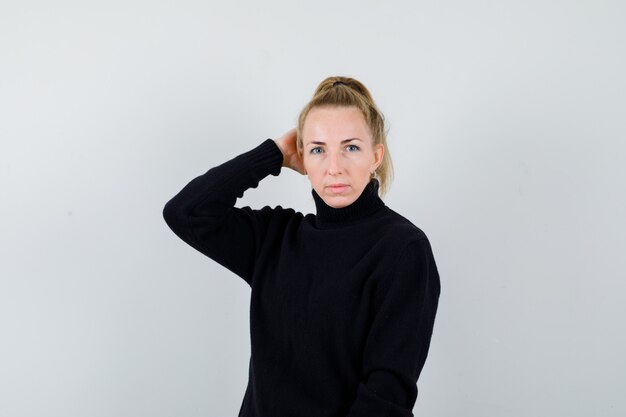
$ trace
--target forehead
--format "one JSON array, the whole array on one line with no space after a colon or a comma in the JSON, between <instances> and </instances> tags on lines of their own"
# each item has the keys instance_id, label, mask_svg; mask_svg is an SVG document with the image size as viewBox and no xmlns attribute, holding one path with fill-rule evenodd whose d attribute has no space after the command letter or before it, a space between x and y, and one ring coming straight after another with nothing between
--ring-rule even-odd
<instances>
[{"instance_id":1,"label":"forehead","mask_svg":"<svg viewBox=\"0 0 626 417\"><path fill-rule=\"evenodd\" d=\"M303 140L304 144L313 141L320 141L328 143L339 143L343 140L353 138L358 138L366 142L371 142L371 135L365 119L361 111L356 107L316 107L309 112L305 120L303 128Z\"/></svg>"}]
</instances>

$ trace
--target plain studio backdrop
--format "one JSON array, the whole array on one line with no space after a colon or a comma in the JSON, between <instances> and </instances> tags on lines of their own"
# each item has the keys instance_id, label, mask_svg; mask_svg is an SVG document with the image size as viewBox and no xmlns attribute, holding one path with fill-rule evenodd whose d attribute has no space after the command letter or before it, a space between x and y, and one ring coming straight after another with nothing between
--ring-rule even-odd
<instances>
[{"instance_id":1,"label":"plain studio backdrop","mask_svg":"<svg viewBox=\"0 0 626 417\"><path fill-rule=\"evenodd\" d=\"M480 417L622 416L626 414L626 302L626 180L626 6L621 1L334 1L330 2L95 1L3 2L0 8L0 417L236 416L248 381L250 289L243 280L179 240L161 218L163 205L195 176L288 130L320 81L328 75L353 75L370 89L389 122L389 146L397 176L384 202L424 230L430 239L441 276L442 293L429 356L419 381L415 416ZM305 212L315 211L308 179L284 167L279 177L269 176L237 202L237 206L283 205Z\"/></svg>"}]
</instances>

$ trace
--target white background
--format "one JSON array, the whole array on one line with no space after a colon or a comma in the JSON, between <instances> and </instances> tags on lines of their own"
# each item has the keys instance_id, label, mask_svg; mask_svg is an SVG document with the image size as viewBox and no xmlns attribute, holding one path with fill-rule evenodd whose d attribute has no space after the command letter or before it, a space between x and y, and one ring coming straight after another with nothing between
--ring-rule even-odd
<instances>
[{"instance_id":1,"label":"white background","mask_svg":"<svg viewBox=\"0 0 626 417\"><path fill-rule=\"evenodd\" d=\"M317 1L313 2L116 1L60 1L2 1L0 13L0 417L236 416L244 396L250 350L248 316L250 290L244 281L185 244L168 229L161 215L164 204L196 175L290 129L319 82L328 75L353 75L370 89L389 122L389 147L397 176L384 202L423 229L431 241L441 277L442 293L429 356L419 381L415 416L467 417L622 416L626 414L625 303L626 189L626 5L620 1ZM295 172L284 168L279 177L269 176L237 205L282 205L313 213L310 182Z\"/></svg>"}]
</instances>

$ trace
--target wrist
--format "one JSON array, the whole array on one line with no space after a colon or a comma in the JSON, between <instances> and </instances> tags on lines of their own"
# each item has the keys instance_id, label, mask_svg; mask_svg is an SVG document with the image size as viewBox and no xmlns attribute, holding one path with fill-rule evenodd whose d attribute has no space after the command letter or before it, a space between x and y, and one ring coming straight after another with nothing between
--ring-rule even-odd
<instances>
[{"instance_id":1,"label":"wrist","mask_svg":"<svg viewBox=\"0 0 626 417\"><path fill-rule=\"evenodd\" d=\"M274 139L273 138L274 142L279 149L282 154L283 158L283 166L284 166L287 155L286 151L282 144L281 144L279 140Z\"/></svg>"}]
</instances>

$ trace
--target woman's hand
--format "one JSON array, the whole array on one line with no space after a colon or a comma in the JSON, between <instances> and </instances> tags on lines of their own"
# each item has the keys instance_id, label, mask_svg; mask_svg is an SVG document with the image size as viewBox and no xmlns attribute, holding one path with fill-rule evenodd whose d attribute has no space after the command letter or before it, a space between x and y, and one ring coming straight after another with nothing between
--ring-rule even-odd
<instances>
[{"instance_id":1,"label":"woman's hand","mask_svg":"<svg viewBox=\"0 0 626 417\"><path fill-rule=\"evenodd\" d=\"M290 168L306 176L306 173L302 158L298 153L296 144L297 132L296 128L292 128L279 138L274 140L283 154L283 166Z\"/></svg>"}]
</instances>

